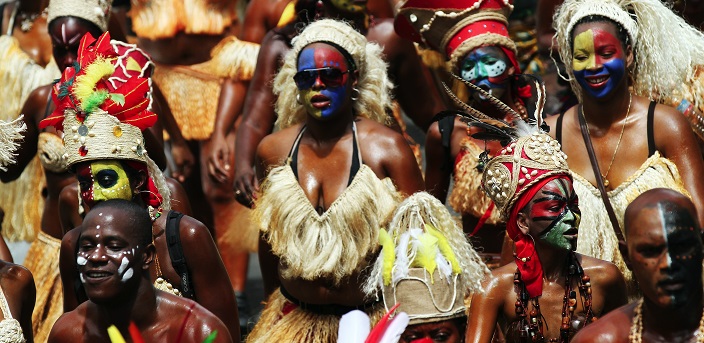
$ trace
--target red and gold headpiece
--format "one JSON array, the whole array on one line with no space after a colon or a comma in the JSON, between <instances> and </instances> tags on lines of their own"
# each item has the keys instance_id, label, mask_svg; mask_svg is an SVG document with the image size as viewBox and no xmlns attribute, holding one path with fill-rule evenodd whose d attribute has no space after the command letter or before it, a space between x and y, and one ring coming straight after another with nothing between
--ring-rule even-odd
<instances>
[{"instance_id":1,"label":"red and gold headpiece","mask_svg":"<svg viewBox=\"0 0 704 343\"><path fill-rule=\"evenodd\" d=\"M149 192L145 192L143 198L148 205L156 207L163 202L159 189L155 184L154 178L163 179L161 173L147 154L142 131L152 126L157 121L157 115L150 110L152 101L150 76L153 69L153 64L147 55L134 45L111 40L108 32L96 39L87 33L80 42L77 60L72 66L65 69L60 80L53 86L52 99L56 107L52 114L40 122L40 128L54 126L59 130L63 131L64 153L62 157L69 169L78 163L99 160L125 160L134 168L146 171L149 176Z\"/></svg>"},{"instance_id":2,"label":"red and gold headpiece","mask_svg":"<svg viewBox=\"0 0 704 343\"><path fill-rule=\"evenodd\" d=\"M517 73L521 72L516 59L516 45L509 37L507 17L513 9L512 0L408 0L399 11L395 20L395 30L400 36L414 41L424 46L445 54L454 69L464 55L479 47L492 45L502 48L512 63Z\"/></svg>"}]
</instances>

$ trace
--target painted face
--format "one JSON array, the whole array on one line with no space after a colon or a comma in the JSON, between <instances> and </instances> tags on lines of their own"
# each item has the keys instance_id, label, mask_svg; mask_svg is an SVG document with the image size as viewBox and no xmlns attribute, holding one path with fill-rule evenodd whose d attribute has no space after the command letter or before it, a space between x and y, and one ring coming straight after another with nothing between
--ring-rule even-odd
<instances>
[{"instance_id":1,"label":"painted face","mask_svg":"<svg viewBox=\"0 0 704 343\"><path fill-rule=\"evenodd\" d=\"M467 81L471 82L489 92L495 97L500 98L504 93L508 84L508 78L513 74L510 60L500 48L493 46L487 46L478 48L473 50L462 60L460 72L462 78ZM484 101L487 99L476 93L475 100Z\"/></svg>"},{"instance_id":2,"label":"painted face","mask_svg":"<svg viewBox=\"0 0 704 343\"><path fill-rule=\"evenodd\" d=\"M448 320L434 323L412 325L406 328L399 341L399 343L434 343L438 342L457 343L461 342L461 334L454 320Z\"/></svg>"},{"instance_id":3,"label":"painted face","mask_svg":"<svg viewBox=\"0 0 704 343\"><path fill-rule=\"evenodd\" d=\"M657 206L645 208L640 211L633 222L629 223L627 244L629 257L634 274L639 282L639 286L646 298L654 302L661 307L678 307L692 299L696 298L696 292L701 292L702 284L701 276L703 255L702 250L702 242L698 227L691 213L679 206L669 202L660 202Z\"/></svg>"},{"instance_id":4,"label":"painted face","mask_svg":"<svg viewBox=\"0 0 704 343\"><path fill-rule=\"evenodd\" d=\"M558 248L563 249L575 250L577 244L578 230L581 214L578 205L578 198L573 188L571 180L564 178L559 178L551 181L544 185L542 189L535 194L529 205L529 224L530 234L536 239Z\"/></svg>"},{"instance_id":5,"label":"painted face","mask_svg":"<svg viewBox=\"0 0 704 343\"><path fill-rule=\"evenodd\" d=\"M613 31L613 25L608 23L590 23L580 25L576 28L573 49L573 59L572 64L575 77L585 92L596 98L602 98L606 96L623 81L626 73L626 56L621 43L616 36L608 31Z\"/></svg>"},{"instance_id":6,"label":"painted face","mask_svg":"<svg viewBox=\"0 0 704 343\"><path fill-rule=\"evenodd\" d=\"M93 33L94 37L98 37L100 32L92 32L96 30L86 23L75 17L61 17L54 20L49 27L49 36L50 34L53 50L53 56L61 71L70 66L77 60L77 55L81 38L87 33Z\"/></svg>"},{"instance_id":7,"label":"painted face","mask_svg":"<svg viewBox=\"0 0 704 343\"><path fill-rule=\"evenodd\" d=\"M140 261L144 247L139 246L136 239L132 233L133 229L124 219L120 219L117 210L100 208L98 214L89 214L81 226L82 230L78 242L78 248L76 256L76 262L80 278L85 288L87 296L95 302L99 302L103 299L110 299L119 294L127 283L134 282L141 267L137 265Z\"/></svg>"},{"instance_id":8,"label":"painted face","mask_svg":"<svg viewBox=\"0 0 704 343\"><path fill-rule=\"evenodd\" d=\"M91 208L96 202L112 199L117 199L132 200L133 194L128 175L121 163L114 160L101 160L89 163L81 164L76 168L76 173L79 184L81 196L84 202Z\"/></svg>"},{"instance_id":9,"label":"painted face","mask_svg":"<svg viewBox=\"0 0 704 343\"><path fill-rule=\"evenodd\" d=\"M366 11L367 7L367 0L331 0L332 5L339 10L346 12L359 13Z\"/></svg>"},{"instance_id":10,"label":"painted face","mask_svg":"<svg viewBox=\"0 0 704 343\"><path fill-rule=\"evenodd\" d=\"M300 53L298 61L298 72L294 78L299 89L300 99L308 114L318 119L328 119L340 113L340 109L349 105L351 93L348 81L350 73L345 57L335 48L327 44L321 43L314 43L307 47Z\"/></svg>"}]
</instances>

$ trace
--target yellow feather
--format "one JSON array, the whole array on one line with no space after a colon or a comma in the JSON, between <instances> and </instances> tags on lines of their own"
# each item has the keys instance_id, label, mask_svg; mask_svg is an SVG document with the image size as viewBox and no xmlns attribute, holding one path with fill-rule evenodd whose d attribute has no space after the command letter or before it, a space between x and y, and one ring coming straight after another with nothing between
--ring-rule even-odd
<instances>
[{"instance_id":1,"label":"yellow feather","mask_svg":"<svg viewBox=\"0 0 704 343\"><path fill-rule=\"evenodd\" d=\"M435 259L438 249L438 239L432 235L426 232L422 232L424 233L419 237L420 245L417 250L415 258L411 265L414 267L421 267L427 270L431 276L431 282L433 282L432 277L434 272L437 267L437 263Z\"/></svg>"},{"instance_id":2,"label":"yellow feather","mask_svg":"<svg viewBox=\"0 0 704 343\"><path fill-rule=\"evenodd\" d=\"M110 76L114 73L114 68L113 64L103 58L98 58L92 63L84 68L85 72L84 74L77 77L73 89L73 93L81 104L82 107L91 94L95 93L95 87L99 81Z\"/></svg>"},{"instance_id":3,"label":"yellow feather","mask_svg":"<svg viewBox=\"0 0 704 343\"><path fill-rule=\"evenodd\" d=\"M379 242L382 247L383 261L382 274L383 280L385 285L390 285L392 277L392 272L395 261L395 249L393 240L386 230L380 229L378 238Z\"/></svg>"},{"instance_id":4,"label":"yellow feather","mask_svg":"<svg viewBox=\"0 0 704 343\"><path fill-rule=\"evenodd\" d=\"M427 232L433 236L438 239L438 246L442 254L450 263L455 274L461 274L461 268L459 262L456 257L446 237L438 230L431 225L427 224L425 226Z\"/></svg>"},{"instance_id":5,"label":"yellow feather","mask_svg":"<svg viewBox=\"0 0 704 343\"><path fill-rule=\"evenodd\" d=\"M115 325L111 325L107 330L111 343L124 343L126 342L124 338L121 334L119 330Z\"/></svg>"}]
</instances>

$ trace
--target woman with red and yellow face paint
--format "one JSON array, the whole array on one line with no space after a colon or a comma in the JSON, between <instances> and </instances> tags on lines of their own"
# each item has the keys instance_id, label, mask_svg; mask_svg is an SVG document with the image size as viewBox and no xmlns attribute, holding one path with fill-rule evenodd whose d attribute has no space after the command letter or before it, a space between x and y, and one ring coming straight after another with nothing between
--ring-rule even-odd
<instances>
[{"instance_id":1,"label":"woman with red and yellow face paint","mask_svg":"<svg viewBox=\"0 0 704 343\"><path fill-rule=\"evenodd\" d=\"M563 151L570 157L570 167L574 176L574 188L583 207L577 252L616 263L629 283L631 295L636 294L632 276L619 251L616 232L621 229L625 209L632 199L652 188L669 188L688 193L700 208L699 219L704 219L704 183L701 179L704 167L698 142L687 120L673 108L658 103L668 103L674 87L687 79L689 64L696 60L704 61L703 35L687 24L657 0L637 0L627 7L617 0L566 0L558 9L555 16L556 40L573 89L580 99L580 104L559 115L547 119L553 137L561 142ZM605 201L615 210L616 226L607 215ZM599 184L605 188L607 199L600 197ZM596 163L590 161L588 147L592 149ZM675 47L672 42L683 42Z\"/></svg>"}]
</instances>

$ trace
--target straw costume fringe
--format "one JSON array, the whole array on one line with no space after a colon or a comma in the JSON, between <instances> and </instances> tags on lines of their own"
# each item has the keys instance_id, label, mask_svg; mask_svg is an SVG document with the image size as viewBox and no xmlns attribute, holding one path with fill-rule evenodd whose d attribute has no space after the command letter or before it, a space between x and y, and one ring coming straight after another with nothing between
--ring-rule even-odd
<instances>
[{"instance_id":1,"label":"straw costume fringe","mask_svg":"<svg viewBox=\"0 0 704 343\"><path fill-rule=\"evenodd\" d=\"M449 205L456 211L462 214L469 214L478 218L482 217L492 202L485 194L481 185L482 173L477 170L477 166L479 161L478 157L484 150L479 147L467 137L460 142L461 150L463 154L461 159L456 165L454 171L454 185L449 198ZM492 212L487 222L494 225L502 222L500 212L497 210Z\"/></svg>"},{"instance_id":2,"label":"straw costume fringe","mask_svg":"<svg viewBox=\"0 0 704 343\"><path fill-rule=\"evenodd\" d=\"M622 272L627 282L629 297L637 296L637 290L632 272L627 268L618 248L618 242L598 190L580 175L572 172L574 189L579 198L579 206L582 212L582 218L579 229L579 238L576 252L607 261L612 261ZM689 196L682 183L677 167L670 161L660 156L659 152L656 152L625 182L615 189L607 192L620 225L622 228L625 211L629 203L645 191L655 188L670 188Z\"/></svg>"},{"instance_id":3,"label":"straw costume fringe","mask_svg":"<svg viewBox=\"0 0 704 343\"><path fill-rule=\"evenodd\" d=\"M19 118L9 122L0 121L0 170L6 171L6 166L15 162L16 153L15 152L19 146L22 139L22 134L27 128L22 120L24 116L20 116Z\"/></svg>"},{"instance_id":4,"label":"straw costume fringe","mask_svg":"<svg viewBox=\"0 0 704 343\"><path fill-rule=\"evenodd\" d=\"M352 182L322 215L318 214L301 188L289 165L272 168L262 186L262 197L258 200L253 215L254 222L259 223L267 241L271 244L273 253L281 258L283 268L280 272L282 278L301 278L307 280L323 278L330 279L336 287L347 277L365 266L368 256L375 251L378 245L378 230L383 227L386 221L398 202L399 197L389 179L379 180L370 168L363 163Z\"/></svg>"},{"instance_id":5,"label":"straw costume fringe","mask_svg":"<svg viewBox=\"0 0 704 343\"><path fill-rule=\"evenodd\" d=\"M367 41L365 37L355 30L347 23L328 19L324 19L312 23L300 34L293 41L293 47L285 57L284 64L274 80L274 94L278 96L275 109L279 116L275 125L282 129L303 122L307 115L304 106L296 101L297 89L293 77L297 71L297 61L299 53L309 44L317 42L330 42L342 48L351 55L359 72L358 84L359 96L353 105L354 112L358 115L386 124L390 121L386 112L392 110L392 99L391 92L393 85L385 72L379 72L388 68L383 59L383 49L378 45Z\"/></svg>"},{"instance_id":6,"label":"straw costume fringe","mask_svg":"<svg viewBox=\"0 0 704 343\"><path fill-rule=\"evenodd\" d=\"M194 140L204 140L209 138L214 128L215 118L223 79L230 78L247 81L251 79L255 68L259 45L239 40L234 37L229 37L222 40L211 52L211 60L198 64L187 66L158 64L152 77L154 82L159 86L185 139Z\"/></svg>"},{"instance_id":7,"label":"straw costume fringe","mask_svg":"<svg viewBox=\"0 0 704 343\"><path fill-rule=\"evenodd\" d=\"M282 310L288 302L284 296L277 289L269 298L260 318L257 324L247 338L246 343L296 342L317 343L331 343L337 341L340 316L316 314L297 307L285 315ZM385 314L384 305L378 304L373 308L366 311L370 318L371 326L375 325Z\"/></svg>"},{"instance_id":8,"label":"straw costume fringe","mask_svg":"<svg viewBox=\"0 0 704 343\"><path fill-rule=\"evenodd\" d=\"M572 47L570 43L573 29L578 20L589 15L600 15L611 19L622 25L630 37L635 59L634 67L631 74L634 80L633 87L636 94L664 103L671 103L682 99L673 99L674 91L683 84L688 84L695 79L695 66L704 65L704 33L689 25L659 0L571 0L563 3L555 13L553 23L556 30L555 38L559 44L559 54L567 69L567 75L562 77L571 83L573 91L581 98L581 90L574 77L572 66ZM629 11L635 13L630 16Z\"/></svg>"},{"instance_id":9,"label":"straw costume fringe","mask_svg":"<svg viewBox=\"0 0 704 343\"><path fill-rule=\"evenodd\" d=\"M59 258L61 241L46 234L40 231L27 252L27 258L24 263L25 266L32 274L36 283L36 293L37 297L32 316L32 324L35 342L46 342L54 323L63 312L63 290L59 272Z\"/></svg>"},{"instance_id":10,"label":"straw costume fringe","mask_svg":"<svg viewBox=\"0 0 704 343\"><path fill-rule=\"evenodd\" d=\"M0 120L11 121L19 116L23 105L31 91L43 85L49 84L61 75L53 58L47 65L43 67L35 63L20 47L17 39L9 35L0 35L0 82L3 86L0 95L0 103L3 107L0 111ZM9 241L32 241L40 227L44 201L41 191L45 183L44 173L41 167L39 158L35 157L26 167L18 179L9 183L0 183L0 207L5 210L6 215L2 225L3 236Z\"/></svg>"},{"instance_id":11,"label":"straw costume fringe","mask_svg":"<svg viewBox=\"0 0 704 343\"><path fill-rule=\"evenodd\" d=\"M128 14L132 20L134 32L140 37L154 40L174 37L179 31L188 34L205 34L216 35L223 34L227 28L237 21L237 1L180 0L138 0L132 2L132 7Z\"/></svg>"}]
</instances>

